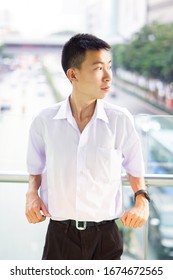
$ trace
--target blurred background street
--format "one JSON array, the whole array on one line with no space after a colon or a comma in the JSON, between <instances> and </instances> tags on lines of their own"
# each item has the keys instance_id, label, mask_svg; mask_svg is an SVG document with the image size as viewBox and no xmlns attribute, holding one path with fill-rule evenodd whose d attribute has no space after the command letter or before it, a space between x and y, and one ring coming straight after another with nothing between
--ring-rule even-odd
<instances>
[{"instance_id":1,"label":"blurred background street","mask_svg":"<svg viewBox=\"0 0 173 280\"><path fill-rule=\"evenodd\" d=\"M172 46L173 31L173 1L149 0L90 0L86 1L74 0L29 1L25 0L8 0L1 1L0 10L0 209L1 213L0 222L0 260L7 259L40 259L44 240L47 222L36 225L31 225L27 223L24 212L27 184L19 183L9 183L1 181L1 174L5 173L10 174L16 172L20 174L26 173L26 161L27 141L29 126L32 119L41 109L67 98L71 92L71 86L61 68L61 53L63 44L73 35L77 33L91 33L104 39L112 45L113 75L113 82L112 87L106 98L108 102L125 107L133 114L137 130L141 138L147 174L173 174L173 54ZM150 187L153 199L148 227L149 233L147 252L147 259L173 259L173 181L171 186ZM125 243L124 259L143 259L146 242L145 240L146 228L137 230L123 229ZM128 186L124 186L124 203L127 208L133 204L132 195ZM162 204L162 211L159 210Z\"/></svg>"}]
</instances>

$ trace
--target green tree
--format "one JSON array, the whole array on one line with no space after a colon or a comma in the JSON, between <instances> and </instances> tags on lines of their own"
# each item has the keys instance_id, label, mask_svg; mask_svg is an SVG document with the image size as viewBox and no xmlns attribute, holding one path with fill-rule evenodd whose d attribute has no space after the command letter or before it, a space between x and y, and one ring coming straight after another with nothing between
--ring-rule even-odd
<instances>
[{"instance_id":1,"label":"green tree","mask_svg":"<svg viewBox=\"0 0 173 280\"><path fill-rule=\"evenodd\" d=\"M137 72L147 77L157 78L162 80L168 82L172 81L173 73L173 24L163 24L154 22L150 25L146 25L138 32L134 34L130 41L125 44L117 45L113 46L113 62L115 67L119 67L124 68L130 71Z\"/></svg>"}]
</instances>

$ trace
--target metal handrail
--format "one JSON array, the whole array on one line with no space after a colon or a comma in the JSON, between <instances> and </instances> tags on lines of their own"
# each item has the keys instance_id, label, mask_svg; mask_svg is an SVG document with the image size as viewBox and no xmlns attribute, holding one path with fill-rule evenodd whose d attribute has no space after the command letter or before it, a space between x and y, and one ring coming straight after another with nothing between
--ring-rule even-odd
<instances>
[{"instance_id":1,"label":"metal handrail","mask_svg":"<svg viewBox=\"0 0 173 280\"><path fill-rule=\"evenodd\" d=\"M26 172L18 171L6 171L2 170L4 171L0 171L0 182L3 183L28 183L29 176Z\"/></svg>"},{"instance_id":2,"label":"metal handrail","mask_svg":"<svg viewBox=\"0 0 173 280\"><path fill-rule=\"evenodd\" d=\"M147 186L155 186L159 187L166 186L173 186L173 174L145 174L144 176L145 182ZM128 184L129 183L127 175L123 174L122 175L122 180L124 184Z\"/></svg>"},{"instance_id":3,"label":"metal handrail","mask_svg":"<svg viewBox=\"0 0 173 280\"><path fill-rule=\"evenodd\" d=\"M173 174L145 174L144 176L145 182L147 186L159 186L157 187L166 186L173 186ZM0 182L9 183L28 183L29 174L27 172L19 171L4 171L0 170ZM123 173L122 176L122 180L123 184L129 184L128 176L127 175Z\"/></svg>"}]
</instances>

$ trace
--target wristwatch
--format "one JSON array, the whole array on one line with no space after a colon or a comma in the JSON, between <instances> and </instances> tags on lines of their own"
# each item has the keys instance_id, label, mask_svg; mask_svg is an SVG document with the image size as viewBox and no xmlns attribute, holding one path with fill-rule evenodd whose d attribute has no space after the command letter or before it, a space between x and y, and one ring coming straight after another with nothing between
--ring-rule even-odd
<instances>
[{"instance_id":1,"label":"wristwatch","mask_svg":"<svg viewBox=\"0 0 173 280\"><path fill-rule=\"evenodd\" d=\"M148 201L150 202L150 198L148 192L146 190L140 189L142 190L138 190L138 191L134 193L134 200L136 200L136 196L140 195L138 194L143 194Z\"/></svg>"}]
</instances>

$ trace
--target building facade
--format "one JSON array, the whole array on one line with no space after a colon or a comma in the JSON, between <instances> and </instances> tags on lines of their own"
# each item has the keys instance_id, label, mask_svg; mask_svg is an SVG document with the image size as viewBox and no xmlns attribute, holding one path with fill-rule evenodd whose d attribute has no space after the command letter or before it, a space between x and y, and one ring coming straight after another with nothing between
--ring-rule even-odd
<instances>
[{"instance_id":1,"label":"building facade","mask_svg":"<svg viewBox=\"0 0 173 280\"><path fill-rule=\"evenodd\" d=\"M173 21L173 0L147 0L147 23L150 23L154 21L165 23L172 23Z\"/></svg>"}]
</instances>

